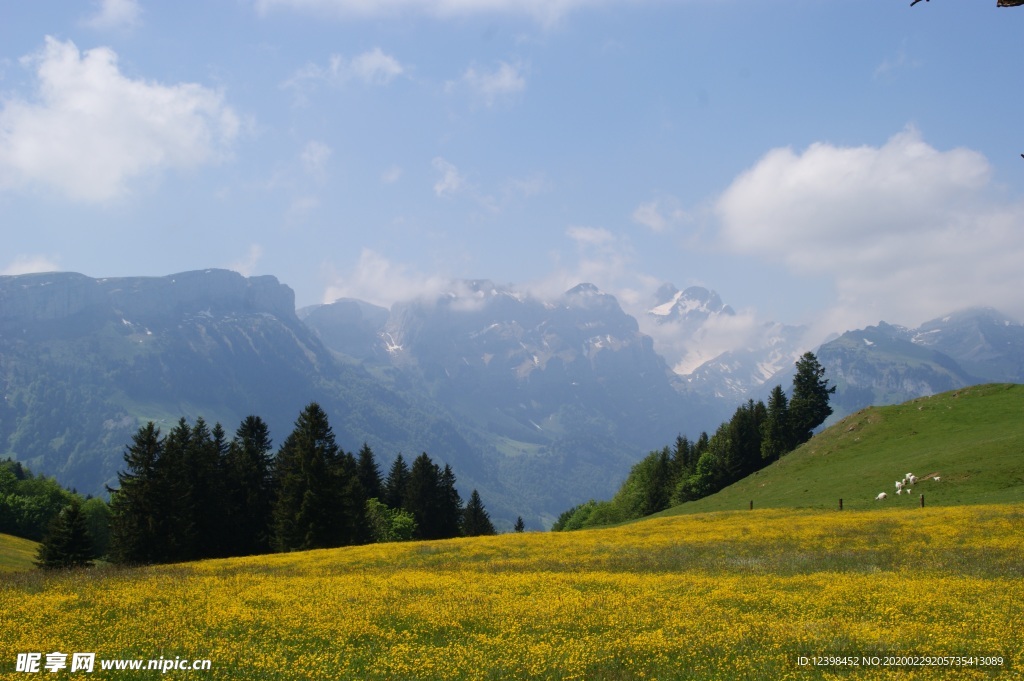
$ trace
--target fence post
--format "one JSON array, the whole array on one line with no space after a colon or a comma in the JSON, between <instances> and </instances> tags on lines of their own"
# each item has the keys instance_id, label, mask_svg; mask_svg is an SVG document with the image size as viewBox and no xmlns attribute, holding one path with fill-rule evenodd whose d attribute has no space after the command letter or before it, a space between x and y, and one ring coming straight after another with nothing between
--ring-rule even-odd
<instances>
[{"instance_id":1,"label":"fence post","mask_svg":"<svg viewBox=\"0 0 1024 681\"><path fill-rule=\"evenodd\" d=\"M753 510L753 505L754 503L752 499L749 504L749 510Z\"/></svg>"},{"instance_id":2,"label":"fence post","mask_svg":"<svg viewBox=\"0 0 1024 681\"><path fill-rule=\"evenodd\" d=\"M920 496L920 505L923 509L925 506L925 497L923 493Z\"/></svg>"},{"instance_id":3,"label":"fence post","mask_svg":"<svg viewBox=\"0 0 1024 681\"><path fill-rule=\"evenodd\" d=\"M842 511L843 509L843 500L841 497L839 500L839 510Z\"/></svg>"}]
</instances>

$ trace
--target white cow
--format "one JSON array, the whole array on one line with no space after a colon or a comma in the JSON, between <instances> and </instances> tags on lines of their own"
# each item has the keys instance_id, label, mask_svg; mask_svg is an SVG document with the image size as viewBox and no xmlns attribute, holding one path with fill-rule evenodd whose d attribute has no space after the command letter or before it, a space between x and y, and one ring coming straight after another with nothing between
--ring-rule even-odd
<instances>
[{"instance_id":1,"label":"white cow","mask_svg":"<svg viewBox=\"0 0 1024 681\"><path fill-rule=\"evenodd\" d=\"M887 498L887 493L883 492L876 496L875 500L878 501L883 500Z\"/></svg>"}]
</instances>

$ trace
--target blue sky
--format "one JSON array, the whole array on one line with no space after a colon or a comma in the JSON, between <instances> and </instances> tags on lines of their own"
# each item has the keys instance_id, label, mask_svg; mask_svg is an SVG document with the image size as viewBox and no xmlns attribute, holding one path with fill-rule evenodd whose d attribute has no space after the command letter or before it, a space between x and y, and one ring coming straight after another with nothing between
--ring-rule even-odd
<instances>
[{"instance_id":1,"label":"blue sky","mask_svg":"<svg viewBox=\"0 0 1024 681\"><path fill-rule=\"evenodd\" d=\"M161 275L213 266L276 276L295 290L299 306L351 295L382 304L447 287L451 278L488 278L547 296L589 280L638 312L662 282L713 287L749 322L809 323L821 334L884 320L911 325L968 305L987 304L1024 319L1024 95L1018 68L1024 9L997 8L994 0L936 0L910 8L906 0L221 0L211 2L0 0L0 274L67 269L95 276Z\"/></svg>"}]
</instances>

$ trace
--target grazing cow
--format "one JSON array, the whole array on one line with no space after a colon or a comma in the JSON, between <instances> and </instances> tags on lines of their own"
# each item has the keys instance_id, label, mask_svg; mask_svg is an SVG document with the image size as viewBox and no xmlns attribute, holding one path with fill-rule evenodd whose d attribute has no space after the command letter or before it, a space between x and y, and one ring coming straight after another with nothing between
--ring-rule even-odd
<instances>
[{"instance_id":1,"label":"grazing cow","mask_svg":"<svg viewBox=\"0 0 1024 681\"><path fill-rule=\"evenodd\" d=\"M875 499L877 501L883 500L887 498L887 494L885 492L881 492L883 493L878 494Z\"/></svg>"}]
</instances>

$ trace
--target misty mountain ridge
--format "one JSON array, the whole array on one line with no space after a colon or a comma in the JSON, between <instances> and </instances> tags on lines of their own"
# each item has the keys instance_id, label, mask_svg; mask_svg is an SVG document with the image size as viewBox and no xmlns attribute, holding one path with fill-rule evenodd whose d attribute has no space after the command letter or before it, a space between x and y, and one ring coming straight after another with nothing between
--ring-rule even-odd
<instances>
[{"instance_id":1,"label":"misty mountain ridge","mask_svg":"<svg viewBox=\"0 0 1024 681\"><path fill-rule=\"evenodd\" d=\"M351 451L368 441L384 467L401 451L411 458L421 451L455 467L464 496L477 487L499 525L522 515L532 527L544 526L568 506L613 494L633 463L683 433L692 438L716 428L743 400L764 398L772 385L791 383L792 364L803 351L804 328L771 323L751 325L709 288L662 286L642 324L599 288L584 282L547 301L488 280L454 281L449 292L396 303L388 309L350 298L294 310L294 292L272 276L247 277L220 269L163 276L95 279L71 272L0 277L0 456L12 456L85 492L100 493L121 466L121 452L139 425L151 419L166 430L181 416L221 422L230 435L244 416L257 413L269 423L276 443L283 441L301 408L314 399L326 409L342 446ZM1024 327L991 309L974 309L948 315L911 329L884 324L844 334L820 347L817 354L837 392L834 402L838 415L869 404L886 404L983 381L1024 382ZM742 347L721 352L685 375L676 374L660 351L665 341L687 343L737 328Z\"/></svg>"}]
</instances>

